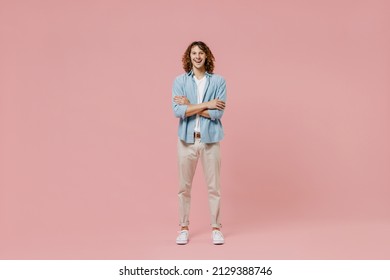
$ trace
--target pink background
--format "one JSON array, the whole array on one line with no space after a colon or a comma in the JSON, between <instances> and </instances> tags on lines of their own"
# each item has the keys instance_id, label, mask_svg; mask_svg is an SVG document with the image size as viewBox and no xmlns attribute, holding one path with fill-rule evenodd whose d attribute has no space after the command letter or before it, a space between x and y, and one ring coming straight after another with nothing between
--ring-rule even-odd
<instances>
[{"instance_id":1,"label":"pink background","mask_svg":"<svg viewBox=\"0 0 390 280\"><path fill-rule=\"evenodd\" d=\"M390 2L384 0L280 1L126 1L122 0L80 1L22 1L0 0L0 259L390 259L390 52ZM174 77L182 73L181 55L192 40L204 40L216 56L216 72L227 78L228 102L223 121L226 136L222 143L223 224L227 243L223 246L211 246L206 191L200 167L194 182L191 228L192 240L187 246L174 245L177 232L177 180L176 157L177 122L171 110L171 88Z\"/></svg>"}]
</instances>

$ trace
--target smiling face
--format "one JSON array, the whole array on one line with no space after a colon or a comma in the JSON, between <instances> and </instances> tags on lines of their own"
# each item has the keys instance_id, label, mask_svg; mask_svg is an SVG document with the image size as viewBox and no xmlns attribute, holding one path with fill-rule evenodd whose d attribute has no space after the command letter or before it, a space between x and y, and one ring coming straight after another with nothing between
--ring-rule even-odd
<instances>
[{"instance_id":1,"label":"smiling face","mask_svg":"<svg viewBox=\"0 0 390 280\"><path fill-rule=\"evenodd\" d=\"M182 57L183 68L187 74L192 70L198 72L207 72L212 75L214 68L214 63L215 59L210 49L204 42L200 41L194 41L187 47Z\"/></svg>"},{"instance_id":2,"label":"smiling face","mask_svg":"<svg viewBox=\"0 0 390 280\"><path fill-rule=\"evenodd\" d=\"M203 50L199 48L200 47L196 45L191 48L190 57L193 68L197 68L196 69L201 71L205 71L206 54Z\"/></svg>"}]
</instances>

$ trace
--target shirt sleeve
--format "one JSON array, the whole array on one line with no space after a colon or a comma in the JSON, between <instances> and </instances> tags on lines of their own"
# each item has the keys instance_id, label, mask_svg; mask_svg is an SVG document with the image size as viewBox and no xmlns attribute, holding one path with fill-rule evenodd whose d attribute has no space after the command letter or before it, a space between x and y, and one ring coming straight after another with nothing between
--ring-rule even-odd
<instances>
[{"instance_id":1,"label":"shirt sleeve","mask_svg":"<svg viewBox=\"0 0 390 280\"><path fill-rule=\"evenodd\" d=\"M218 88L216 98L217 98L225 102L226 103L227 96L226 93L226 81L221 76L221 82ZM210 119L214 121L214 120L221 119L223 115L224 111L225 110L212 109L211 111L209 108L209 111Z\"/></svg>"},{"instance_id":2,"label":"shirt sleeve","mask_svg":"<svg viewBox=\"0 0 390 280\"><path fill-rule=\"evenodd\" d=\"M181 78L180 77L176 78L173 84L172 95L172 107L175 117L181 118L184 119L187 117L185 115L188 105L180 105L174 102L174 97L177 96L185 96L184 92L182 90L183 86L183 82L179 79Z\"/></svg>"}]
</instances>

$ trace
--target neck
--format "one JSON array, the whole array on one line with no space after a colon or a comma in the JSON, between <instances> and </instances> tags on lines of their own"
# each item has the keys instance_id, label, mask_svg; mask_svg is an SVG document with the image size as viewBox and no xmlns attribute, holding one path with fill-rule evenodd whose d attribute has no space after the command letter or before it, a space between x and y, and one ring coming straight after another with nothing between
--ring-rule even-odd
<instances>
[{"instance_id":1,"label":"neck","mask_svg":"<svg viewBox=\"0 0 390 280\"><path fill-rule=\"evenodd\" d=\"M205 68L200 69L193 67L193 72L196 78L199 79L203 78L205 74L206 71Z\"/></svg>"}]
</instances>

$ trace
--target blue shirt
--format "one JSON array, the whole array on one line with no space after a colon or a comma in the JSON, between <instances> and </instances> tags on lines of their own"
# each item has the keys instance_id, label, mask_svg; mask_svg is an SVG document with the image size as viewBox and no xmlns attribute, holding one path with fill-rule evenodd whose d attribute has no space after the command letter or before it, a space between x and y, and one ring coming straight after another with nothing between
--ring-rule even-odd
<instances>
[{"instance_id":1,"label":"blue shirt","mask_svg":"<svg viewBox=\"0 0 390 280\"><path fill-rule=\"evenodd\" d=\"M194 131L196 119L196 114L188 117L185 116L188 105L179 105L174 102L174 96L186 96L191 104L198 104L197 99L197 86L193 76L193 71L191 70L190 72L182 74L175 78L172 93L172 106L174 114L176 117L180 118L178 132L179 138L187 143L194 143ZM225 110L212 109L208 109L210 119L201 116L200 123L200 127L201 141L205 143L213 143L221 141L224 135L221 119ZM226 102L226 82L223 77L215 74L206 73L206 81L205 90L202 103L210 101L217 98L225 102Z\"/></svg>"}]
</instances>

